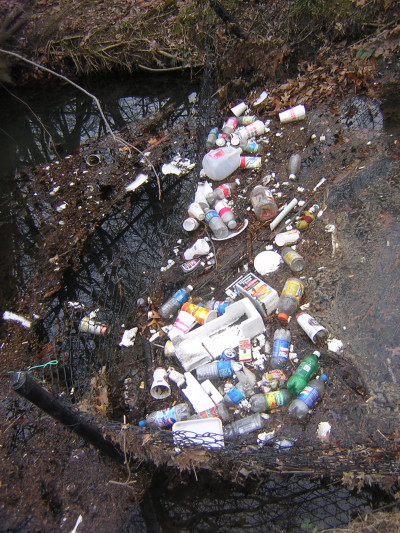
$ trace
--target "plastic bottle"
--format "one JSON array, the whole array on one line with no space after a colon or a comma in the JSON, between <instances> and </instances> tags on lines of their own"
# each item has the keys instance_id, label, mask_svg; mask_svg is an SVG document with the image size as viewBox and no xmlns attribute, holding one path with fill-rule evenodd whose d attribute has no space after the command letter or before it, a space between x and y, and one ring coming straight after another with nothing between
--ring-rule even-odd
<instances>
[{"instance_id":1,"label":"plastic bottle","mask_svg":"<svg viewBox=\"0 0 400 533\"><path fill-rule=\"evenodd\" d=\"M164 319L167 320L173 317L184 303L188 300L189 296L193 289L192 285L188 285L178 290L176 293L175 293L159 308L159 312Z\"/></svg>"},{"instance_id":2,"label":"plastic bottle","mask_svg":"<svg viewBox=\"0 0 400 533\"><path fill-rule=\"evenodd\" d=\"M290 247L286 247L282 249L281 254L283 260L289 267L293 272L297 273L301 272L304 268L304 260L302 256L296 251Z\"/></svg>"},{"instance_id":3,"label":"plastic bottle","mask_svg":"<svg viewBox=\"0 0 400 533\"><path fill-rule=\"evenodd\" d=\"M274 336L273 350L271 358L271 368L276 369L284 367L288 361L291 336L289 329L280 328L275 331Z\"/></svg>"},{"instance_id":4,"label":"plastic bottle","mask_svg":"<svg viewBox=\"0 0 400 533\"><path fill-rule=\"evenodd\" d=\"M283 322L287 322L290 316L292 316L296 311L299 305L301 299L304 293L304 284L297 278L292 277L287 279L283 288L279 299L277 311L278 311L278 319Z\"/></svg>"},{"instance_id":5,"label":"plastic bottle","mask_svg":"<svg viewBox=\"0 0 400 533\"><path fill-rule=\"evenodd\" d=\"M212 194L213 197L213 191L211 186L209 182L199 182L196 189L194 202L199 204L203 210L203 211L207 208L209 207L208 200L207 202L206 196Z\"/></svg>"},{"instance_id":6,"label":"plastic bottle","mask_svg":"<svg viewBox=\"0 0 400 533\"><path fill-rule=\"evenodd\" d=\"M218 239L223 239L229 236L229 230L218 214L214 209L206 208L205 211L205 221L210 228L214 236Z\"/></svg>"},{"instance_id":7,"label":"plastic bottle","mask_svg":"<svg viewBox=\"0 0 400 533\"><path fill-rule=\"evenodd\" d=\"M296 179L301 165L301 156L298 154L292 154L289 160L288 167L289 179L294 180Z\"/></svg>"},{"instance_id":8,"label":"plastic bottle","mask_svg":"<svg viewBox=\"0 0 400 533\"><path fill-rule=\"evenodd\" d=\"M307 356L303 359L293 375L289 379L286 386L287 388L292 394L297 396L304 388L307 384L310 379L314 376L318 369L319 363L319 359L321 355L319 351L314 351L312 354Z\"/></svg>"},{"instance_id":9,"label":"plastic bottle","mask_svg":"<svg viewBox=\"0 0 400 533\"><path fill-rule=\"evenodd\" d=\"M276 216L278 212L278 208L276 204L271 191L267 188L261 185L255 186L250 195L250 200L256 216L258 220L267 221L272 219Z\"/></svg>"},{"instance_id":10,"label":"plastic bottle","mask_svg":"<svg viewBox=\"0 0 400 533\"><path fill-rule=\"evenodd\" d=\"M202 166L205 173L209 178L216 181L220 181L224 179L234 172L239 167L241 160L241 148L232 146L225 146L210 151L203 157Z\"/></svg>"},{"instance_id":11,"label":"plastic bottle","mask_svg":"<svg viewBox=\"0 0 400 533\"><path fill-rule=\"evenodd\" d=\"M224 433L224 438L228 440L234 439L246 434L256 431L260 430L265 426L265 421L260 412L258 412L253 414L225 425L223 429Z\"/></svg>"},{"instance_id":12,"label":"plastic bottle","mask_svg":"<svg viewBox=\"0 0 400 533\"><path fill-rule=\"evenodd\" d=\"M280 247L283 246L296 243L299 239L301 235L300 231L297 229L293 229L285 232L279 233L275 236L275 244Z\"/></svg>"},{"instance_id":13,"label":"plastic bottle","mask_svg":"<svg viewBox=\"0 0 400 533\"><path fill-rule=\"evenodd\" d=\"M213 191L215 200L222 199L224 199L232 195L233 190L237 187L236 181L232 183L226 183L219 186Z\"/></svg>"},{"instance_id":14,"label":"plastic bottle","mask_svg":"<svg viewBox=\"0 0 400 533\"><path fill-rule=\"evenodd\" d=\"M229 117L224 123L222 128L222 132L229 135L230 134L235 130L238 124L237 117Z\"/></svg>"},{"instance_id":15,"label":"plastic bottle","mask_svg":"<svg viewBox=\"0 0 400 533\"><path fill-rule=\"evenodd\" d=\"M299 325L312 341L315 344L322 344L326 339L329 335L328 330L323 326L314 318L309 314L305 312L302 312L296 315L296 319Z\"/></svg>"},{"instance_id":16,"label":"plastic bottle","mask_svg":"<svg viewBox=\"0 0 400 533\"><path fill-rule=\"evenodd\" d=\"M164 428L172 426L175 422L190 419L191 413L189 405L185 403L181 403L172 407L161 410L155 411L146 416L144 420L139 421L138 425L141 427L158 428Z\"/></svg>"},{"instance_id":17,"label":"plastic bottle","mask_svg":"<svg viewBox=\"0 0 400 533\"><path fill-rule=\"evenodd\" d=\"M208 135L205 145L207 151L211 150L215 145L215 143L219 133L218 128L215 127L211 129Z\"/></svg>"},{"instance_id":18,"label":"plastic bottle","mask_svg":"<svg viewBox=\"0 0 400 533\"><path fill-rule=\"evenodd\" d=\"M306 387L302 390L297 398L291 402L288 410L289 414L299 419L303 419L312 408L320 399L324 393L325 389L325 383L327 380L327 376L323 374L317 378L310 381Z\"/></svg>"},{"instance_id":19,"label":"plastic bottle","mask_svg":"<svg viewBox=\"0 0 400 533\"><path fill-rule=\"evenodd\" d=\"M227 407L223 402L221 402L214 407L201 412L199 414L201 418L206 418L217 417L224 421L229 421L232 417L232 416Z\"/></svg>"},{"instance_id":20,"label":"plastic bottle","mask_svg":"<svg viewBox=\"0 0 400 533\"><path fill-rule=\"evenodd\" d=\"M235 216L225 200L217 200L215 203L215 209L218 213L222 220L230 230L236 229L237 223L235 219Z\"/></svg>"},{"instance_id":21,"label":"plastic bottle","mask_svg":"<svg viewBox=\"0 0 400 533\"><path fill-rule=\"evenodd\" d=\"M222 361L214 361L202 365L196 369L196 375L199 382L205 381L206 379L210 379L210 380L230 377L236 372L242 369L243 365L235 361L227 360Z\"/></svg>"},{"instance_id":22,"label":"plastic bottle","mask_svg":"<svg viewBox=\"0 0 400 533\"><path fill-rule=\"evenodd\" d=\"M208 300L204 305L205 308L211 309L216 311L218 316L224 314L226 309L231 303L230 301Z\"/></svg>"},{"instance_id":23,"label":"plastic bottle","mask_svg":"<svg viewBox=\"0 0 400 533\"><path fill-rule=\"evenodd\" d=\"M234 387L224 395L223 401L228 405L237 405L243 400L250 395L252 391L254 386L251 382L242 381L238 383Z\"/></svg>"},{"instance_id":24,"label":"plastic bottle","mask_svg":"<svg viewBox=\"0 0 400 533\"><path fill-rule=\"evenodd\" d=\"M281 390L269 392L265 394L261 393L253 395L250 399L251 410L254 412L265 412L270 410L276 408L280 407L288 403L288 401L292 398L292 394L286 389Z\"/></svg>"},{"instance_id":25,"label":"plastic bottle","mask_svg":"<svg viewBox=\"0 0 400 533\"><path fill-rule=\"evenodd\" d=\"M256 142L255 139L251 139L239 144L243 151L248 153L255 154L261 154L264 150L264 146Z\"/></svg>"}]
</instances>

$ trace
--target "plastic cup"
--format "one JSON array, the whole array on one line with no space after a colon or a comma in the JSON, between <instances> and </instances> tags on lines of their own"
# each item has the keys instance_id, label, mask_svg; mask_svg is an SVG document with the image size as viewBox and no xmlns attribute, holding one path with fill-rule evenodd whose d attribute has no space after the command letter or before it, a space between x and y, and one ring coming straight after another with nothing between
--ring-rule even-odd
<instances>
[{"instance_id":1,"label":"plastic cup","mask_svg":"<svg viewBox=\"0 0 400 533\"><path fill-rule=\"evenodd\" d=\"M283 123L291 122L301 120L305 118L305 115L306 111L304 105L298 105L289 109L279 113L280 122Z\"/></svg>"},{"instance_id":2,"label":"plastic cup","mask_svg":"<svg viewBox=\"0 0 400 533\"><path fill-rule=\"evenodd\" d=\"M167 381L167 372L165 368L159 367L154 371L153 376L153 382L150 391L151 396L156 399L162 399L166 398L171 394L171 390Z\"/></svg>"},{"instance_id":3,"label":"plastic cup","mask_svg":"<svg viewBox=\"0 0 400 533\"><path fill-rule=\"evenodd\" d=\"M192 246L183 253L183 257L185 261L187 261L202 255L206 255L210 252L210 247L208 243L205 239L198 239Z\"/></svg>"},{"instance_id":4,"label":"plastic cup","mask_svg":"<svg viewBox=\"0 0 400 533\"><path fill-rule=\"evenodd\" d=\"M216 318L217 318L217 313L215 310L211 310L207 308L198 306L194 304L186 302L182 305L182 310L187 312L191 314L195 318L198 323L203 325Z\"/></svg>"},{"instance_id":5,"label":"plastic cup","mask_svg":"<svg viewBox=\"0 0 400 533\"><path fill-rule=\"evenodd\" d=\"M231 108L232 113L237 117L243 114L248 108L247 104L244 102L242 102Z\"/></svg>"},{"instance_id":6,"label":"plastic cup","mask_svg":"<svg viewBox=\"0 0 400 533\"><path fill-rule=\"evenodd\" d=\"M190 218L185 219L183 223L183 227L187 232L193 231L199 227L199 221L196 219L192 217L188 217Z\"/></svg>"}]
</instances>

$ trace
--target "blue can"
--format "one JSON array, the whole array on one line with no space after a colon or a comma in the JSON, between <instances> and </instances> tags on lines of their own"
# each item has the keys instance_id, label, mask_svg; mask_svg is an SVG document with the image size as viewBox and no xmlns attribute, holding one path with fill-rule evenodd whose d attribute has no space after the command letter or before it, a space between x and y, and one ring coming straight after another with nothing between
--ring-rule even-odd
<instances>
[{"instance_id":1,"label":"blue can","mask_svg":"<svg viewBox=\"0 0 400 533\"><path fill-rule=\"evenodd\" d=\"M227 348L222 352L221 357L220 355L221 360L232 360L236 358L237 352L234 348Z\"/></svg>"}]
</instances>

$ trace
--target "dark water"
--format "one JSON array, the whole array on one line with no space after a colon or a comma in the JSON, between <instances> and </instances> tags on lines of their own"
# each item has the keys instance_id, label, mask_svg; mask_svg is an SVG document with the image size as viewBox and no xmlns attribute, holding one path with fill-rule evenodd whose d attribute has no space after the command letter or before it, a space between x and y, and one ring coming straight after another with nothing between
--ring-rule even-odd
<instances>
[{"instance_id":1,"label":"dark water","mask_svg":"<svg viewBox=\"0 0 400 533\"><path fill-rule=\"evenodd\" d=\"M301 477L273 478L259 485L244 488L230 484L214 484L202 473L197 480L192 477L183 480L181 489L168 490L168 479L161 473L156 476L150 492L157 520L166 532L207 531L316 531L345 524L359 511L382 504L379 491L352 492L327 480L313 480ZM170 250L179 235L182 213L189 202L198 177L194 170L184 181L169 178L160 202L145 187L129 213L117 211L104 222L92 239L89 252L82 259L82 270L67 283L63 297L81 302L89 309L102 298L116 301L109 308L114 315L103 317L110 322L145 291L146 285L166 261L166 250ZM71 87L57 85L51 88L6 92L2 89L0 143L2 216L0 230L8 246L3 247L1 266L2 289L12 298L20 275L29 275L29 246L24 244L22 227L5 208L8 195L19 186L13 176L21 166L53 161L76 150L82 143L100 138L106 131L93 101ZM122 80L117 78L105 83L101 80L86 85L86 89L97 96L112 127L118 130L126 124L158 111L172 102L176 104L175 121L198 116L202 104L199 87L187 79L154 79L150 82L135 78ZM50 332L57 322L63 302L55 302L45 325ZM181 155L196 161L201 151L194 141ZM330 200L333 207L348 196L348 191L339 191ZM124 302L119 296L117 278L129 289ZM398 234L390 235L390 227L386 238L398 244ZM387 109L393 114L394 100L388 99ZM98 350L96 344L86 347L87 353ZM385 294L386 305L392 305L389 294ZM341 313L346 302L337 301ZM391 133L396 124L388 123ZM24 265L16 258L24 256ZM357 190L352 201L357 202ZM370 283L367 274L363 282Z\"/></svg>"}]
</instances>

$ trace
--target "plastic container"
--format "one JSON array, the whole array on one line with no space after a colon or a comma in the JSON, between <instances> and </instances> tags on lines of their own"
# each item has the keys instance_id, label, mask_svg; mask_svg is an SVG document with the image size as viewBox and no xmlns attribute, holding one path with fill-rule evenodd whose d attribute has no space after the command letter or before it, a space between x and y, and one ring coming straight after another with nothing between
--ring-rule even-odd
<instances>
[{"instance_id":1,"label":"plastic container","mask_svg":"<svg viewBox=\"0 0 400 533\"><path fill-rule=\"evenodd\" d=\"M289 179L294 180L296 179L301 167L301 158L300 154L292 154L289 159L288 167Z\"/></svg>"},{"instance_id":2,"label":"plastic container","mask_svg":"<svg viewBox=\"0 0 400 533\"><path fill-rule=\"evenodd\" d=\"M285 232L279 233L275 236L275 244L280 247L290 244L294 244L295 243L300 239L301 233L298 229L293 229Z\"/></svg>"},{"instance_id":3,"label":"plastic container","mask_svg":"<svg viewBox=\"0 0 400 533\"><path fill-rule=\"evenodd\" d=\"M265 394L261 393L253 395L250 399L250 404L252 412L266 412L270 410L275 409L287 404L290 400L292 398L292 394L286 388L281 390L269 392Z\"/></svg>"},{"instance_id":4,"label":"plastic container","mask_svg":"<svg viewBox=\"0 0 400 533\"><path fill-rule=\"evenodd\" d=\"M155 411L146 416L144 420L139 421L138 425L141 427L158 428L162 428L171 427L175 422L184 420L188 420L191 415L191 411L189 405L185 403L181 403L172 407L161 410Z\"/></svg>"},{"instance_id":5,"label":"plastic container","mask_svg":"<svg viewBox=\"0 0 400 533\"><path fill-rule=\"evenodd\" d=\"M252 432L260 430L265 426L265 420L259 412L253 414L225 425L223 429L224 433L224 439L231 440Z\"/></svg>"},{"instance_id":6,"label":"plastic container","mask_svg":"<svg viewBox=\"0 0 400 533\"><path fill-rule=\"evenodd\" d=\"M286 364L288 360L289 356L289 350L290 346L291 334L289 330L284 328L280 328L275 331L274 336L273 350L271 358L271 368L276 369L283 368Z\"/></svg>"},{"instance_id":7,"label":"plastic container","mask_svg":"<svg viewBox=\"0 0 400 533\"><path fill-rule=\"evenodd\" d=\"M309 380L314 376L318 369L319 365L319 359L321 355L319 351L314 351L312 354L307 356L303 359L293 375L289 379L287 383L287 388L293 395L297 396L306 386Z\"/></svg>"},{"instance_id":8,"label":"plastic container","mask_svg":"<svg viewBox=\"0 0 400 533\"><path fill-rule=\"evenodd\" d=\"M205 221L210 228L215 238L219 239L223 239L229 236L229 229L215 210L209 208L205 210Z\"/></svg>"},{"instance_id":9,"label":"plastic container","mask_svg":"<svg viewBox=\"0 0 400 533\"><path fill-rule=\"evenodd\" d=\"M159 308L159 312L162 317L166 320L171 319L177 312L183 304L188 300L189 296L193 289L192 285L188 285L178 290L176 293L175 293Z\"/></svg>"},{"instance_id":10,"label":"plastic container","mask_svg":"<svg viewBox=\"0 0 400 533\"><path fill-rule=\"evenodd\" d=\"M242 152L241 148L237 148L232 146L225 146L210 151L203 157L202 166L205 173L209 178L215 181L220 181L224 179L234 172L240 166L241 152Z\"/></svg>"},{"instance_id":11,"label":"plastic container","mask_svg":"<svg viewBox=\"0 0 400 533\"><path fill-rule=\"evenodd\" d=\"M197 257L207 255L210 251L210 247L208 243L205 239L197 239L192 246L183 252L183 260L188 261Z\"/></svg>"},{"instance_id":12,"label":"plastic container","mask_svg":"<svg viewBox=\"0 0 400 533\"><path fill-rule=\"evenodd\" d=\"M215 201L216 200L220 199L221 200L231 196L237 185L234 181L233 183L226 183L219 186L213 191Z\"/></svg>"},{"instance_id":13,"label":"plastic container","mask_svg":"<svg viewBox=\"0 0 400 533\"><path fill-rule=\"evenodd\" d=\"M219 418L214 417L205 419L197 417L189 420L180 421L173 424L172 429L174 445L178 448L184 448L192 446L199 446L210 450L224 447L224 440L222 422Z\"/></svg>"},{"instance_id":14,"label":"plastic container","mask_svg":"<svg viewBox=\"0 0 400 533\"><path fill-rule=\"evenodd\" d=\"M278 212L278 208L273 196L272 192L267 188L261 185L255 186L250 195L250 200L256 216L258 220L263 221L267 221L272 220L276 216Z\"/></svg>"},{"instance_id":15,"label":"plastic container","mask_svg":"<svg viewBox=\"0 0 400 533\"><path fill-rule=\"evenodd\" d=\"M209 322L217 318L217 313L215 310L211 310L204 307L199 306L193 303L185 302L182 306L182 311L185 311L190 314L195 318L196 322L200 324L204 324Z\"/></svg>"},{"instance_id":16,"label":"plastic container","mask_svg":"<svg viewBox=\"0 0 400 533\"><path fill-rule=\"evenodd\" d=\"M328 330L323 326L314 318L309 314L305 312L301 312L296 315L296 319L298 323L303 330L308 336L315 345L322 344L326 340L329 335Z\"/></svg>"},{"instance_id":17,"label":"plastic container","mask_svg":"<svg viewBox=\"0 0 400 533\"><path fill-rule=\"evenodd\" d=\"M304 293L304 284L297 278L292 277L287 279L284 286L279 299L277 311L278 311L278 319L283 322L287 322L290 316L293 316L298 308L299 304Z\"/></svg>"},{"instance_id":18,"label":"plastic container","mask_svg":"<svg viewBox=\"0 0 400 533\"><path fill-rule=\"evenodd\" d=\"M211 129L207 137L205 145L207 151L211 150L215 145L216 141L217 138L219 133L218 128L215 127Z\"/></svg>"},{"instance_id":19,"label":"plastic container","mask_svg":"<svg viewBox=\"0 0 400 533\"><path fill-rule=\"evenodd\" d=\"M222 132L225 134L230 135L236 128L238 124L236 115L235 117L229 117L224 123L222 128Z\"/></svg>"},{"instance_id":20,"label":"plastic container","mask_svg":"<svg viewBox=\"0 0 400 533\"><path fill-rule=\"evenodd\" d=\"M327 376L323 374L317 378L310 381L306 387L302 390L297 398L291 402L288 411L290 415L295 417L298 419L303 419L314 406L319 401L323 395L325 390L325 384L327 380Z\"/></svg>"},{"instance_id":21,"label":"plastic container","mask_svg":"<svg viewBox=\"0 0 400 533\"><path fill-rule=\"evenodd\" d=\"M303 271L304 267L304 260L302 256L296 251L290 247L286 247L282 249L281 254L282 258L292 271L296 273Z\"/></svg>"},{"instance_id":22,"label":"plastic container","mask_svg":"<svg viewBox=\"0 0 400 533\"><path fill-rule=\"evenodd\" d=\"M210 379L210 380L227 378L228 377L232 377L234 373L242 369L243 365L237 362L229 360L224 361L215 361L202 365L196 369L196 374L197 380L201 382Z\"/></svg>"},{"instance_id":23,"label":"plastic container","mask_svg":"<svg viewBox=\"0 0 400 533\"><path fill-rule=\"evenodd\" d=\"M217 200L215 203L215 209L218 213L222 220L230 230L236 229L237 223L235 219L235 216L225 200Z\"/></svg>"}]
</instances>

